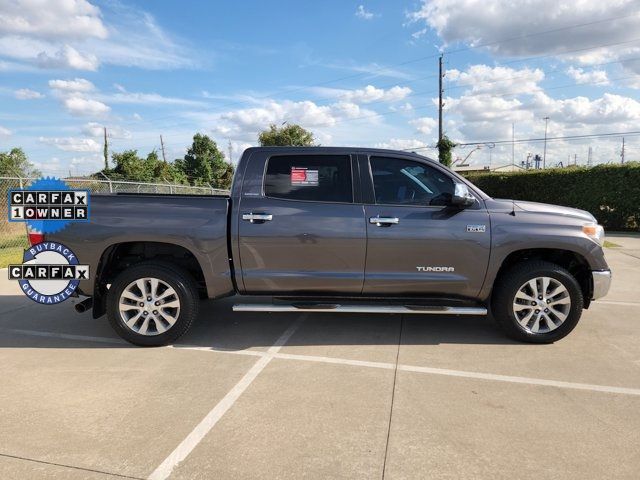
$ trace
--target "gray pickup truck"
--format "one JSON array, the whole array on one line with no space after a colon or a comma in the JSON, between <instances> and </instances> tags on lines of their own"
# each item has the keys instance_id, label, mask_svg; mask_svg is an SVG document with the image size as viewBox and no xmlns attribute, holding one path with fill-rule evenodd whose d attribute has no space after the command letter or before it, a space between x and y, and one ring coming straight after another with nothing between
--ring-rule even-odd
<instances>
[{"instance_id":1,"label":"gray pickup truck","mask_svg":"<svg viewBox=\"0 0 640 480\"><path fill-rule=\"evenodd\" d=\"M264 296L265 302L235 303L235 311L429 314L448 315L487 315L489 311L509 336L522 341L548 343L564 337L575 327L590 302L607 294L612 276L603 253L604 232L590 213L570 208L518 201L493 199L460 176L432 160L413 153L363 148L272 147L247 149L240 160L229 197L131 194L92 195L91 223L75 224L47 238L70 246L82 263L91 265L92 278L80 282L80 294L90 297L75 306L80 312L92 307L95 319L105 313L118 334L133 344L149 346L171 343L187 331L197 316L199 299L239 295Z\"/></svg>"}]
</instances>

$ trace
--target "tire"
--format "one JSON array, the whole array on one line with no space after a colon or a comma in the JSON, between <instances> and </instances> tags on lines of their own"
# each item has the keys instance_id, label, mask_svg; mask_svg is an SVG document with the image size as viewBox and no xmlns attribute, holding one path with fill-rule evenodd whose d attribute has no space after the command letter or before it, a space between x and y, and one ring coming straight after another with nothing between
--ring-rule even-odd
<instances>
[{"instance_id":1,"label":"tire","mask_svg":"<svg viewBox=\"0 0 640 480\"><path fill-rule=\"evenodd\" d=\"M509 337L520 341L539 344L552 343L565 337L574 329L581 317L583 306L583 294L577 280L565 269L551 262L530 260L516 265L503 274L497 281L492 297L492 312L496 321Z\"/></svg>"},{"instance_id":2,"label":"tire","mask_svg":"<svg viewBox=\"0 0 640 480\"><path fill-rule=\"evenodd\" d=\"M130 343L140 346L160 346L172 343L188 331L198 314L199 298L194 280L187 271L173 264L157 262L145 262L131 266L118 275L112 283L107 295L107 316L111 325L119 336Z\"/></svg>"}]
</instances>

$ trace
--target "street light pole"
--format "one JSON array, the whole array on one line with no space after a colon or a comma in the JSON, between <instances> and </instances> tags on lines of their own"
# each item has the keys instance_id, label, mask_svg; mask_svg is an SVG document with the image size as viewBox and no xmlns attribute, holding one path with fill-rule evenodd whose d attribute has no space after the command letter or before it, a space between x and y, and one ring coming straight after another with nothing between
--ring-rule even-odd
<instances>
[{"instance_id":1,"label":"street light pole","mask_svg":"<svg viewBox=\"0 0 640 480\"><path fill-rule=\"evenodd\" d=\"M543 169L547 168L546 167L546 160L547 140L547 134L549 117L547 116L543 118L545 121L545 129L544 140L543 161Z\"/></svg>"}]
</instances>

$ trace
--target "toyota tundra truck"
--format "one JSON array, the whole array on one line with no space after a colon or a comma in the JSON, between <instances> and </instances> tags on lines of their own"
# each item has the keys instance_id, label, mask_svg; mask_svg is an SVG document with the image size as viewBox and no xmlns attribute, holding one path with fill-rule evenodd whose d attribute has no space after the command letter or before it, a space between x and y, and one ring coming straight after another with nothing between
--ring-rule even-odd
<instances>
[{"instance_id":1,"label":"toyota tundra truck","mask_svg":"<svg viewBox=\"0 0 640 480\"><path fill-rule=\"evenodd\" d=\"M379 313L492 316L508 336L524 342L553 343L571 332L591 302L606 295L612 275L603 254L604 231L591 213L567 207L491 198L464 178L439 163L414 153L364 148L308 147L260 147L246 149L238 165L229 196L195 196L140 194L93 194L90 223L74 224L46 238L69 246L83 264L89 264L92 277L79 283L79 293L87 298L75 306L80 311L92 308L95 319L105 314L119 336L138 346L156 346L174 342L188 330L197 317L200 299L236 296L234 311L285 312ZM242 296L254 297L249 303Z\"/></svg>"}]
</instances>

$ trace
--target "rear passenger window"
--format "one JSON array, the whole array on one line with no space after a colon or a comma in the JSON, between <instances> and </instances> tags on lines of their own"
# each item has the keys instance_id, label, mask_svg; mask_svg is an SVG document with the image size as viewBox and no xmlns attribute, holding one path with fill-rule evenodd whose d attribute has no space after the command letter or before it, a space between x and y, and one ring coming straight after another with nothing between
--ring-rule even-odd
<instances>
[{"instance_id":1,"label":"rear passenger window","mask_svg":"<svg viewBox=\"0 0 640 480\"><path fill-rule=\"evenodd\" d=\"M265 178L265 196L293 200L327 202L353 202L351 167L350 157L346 155L289 155L271 157L268 162Z\"/></svg>"}]
</instances>

